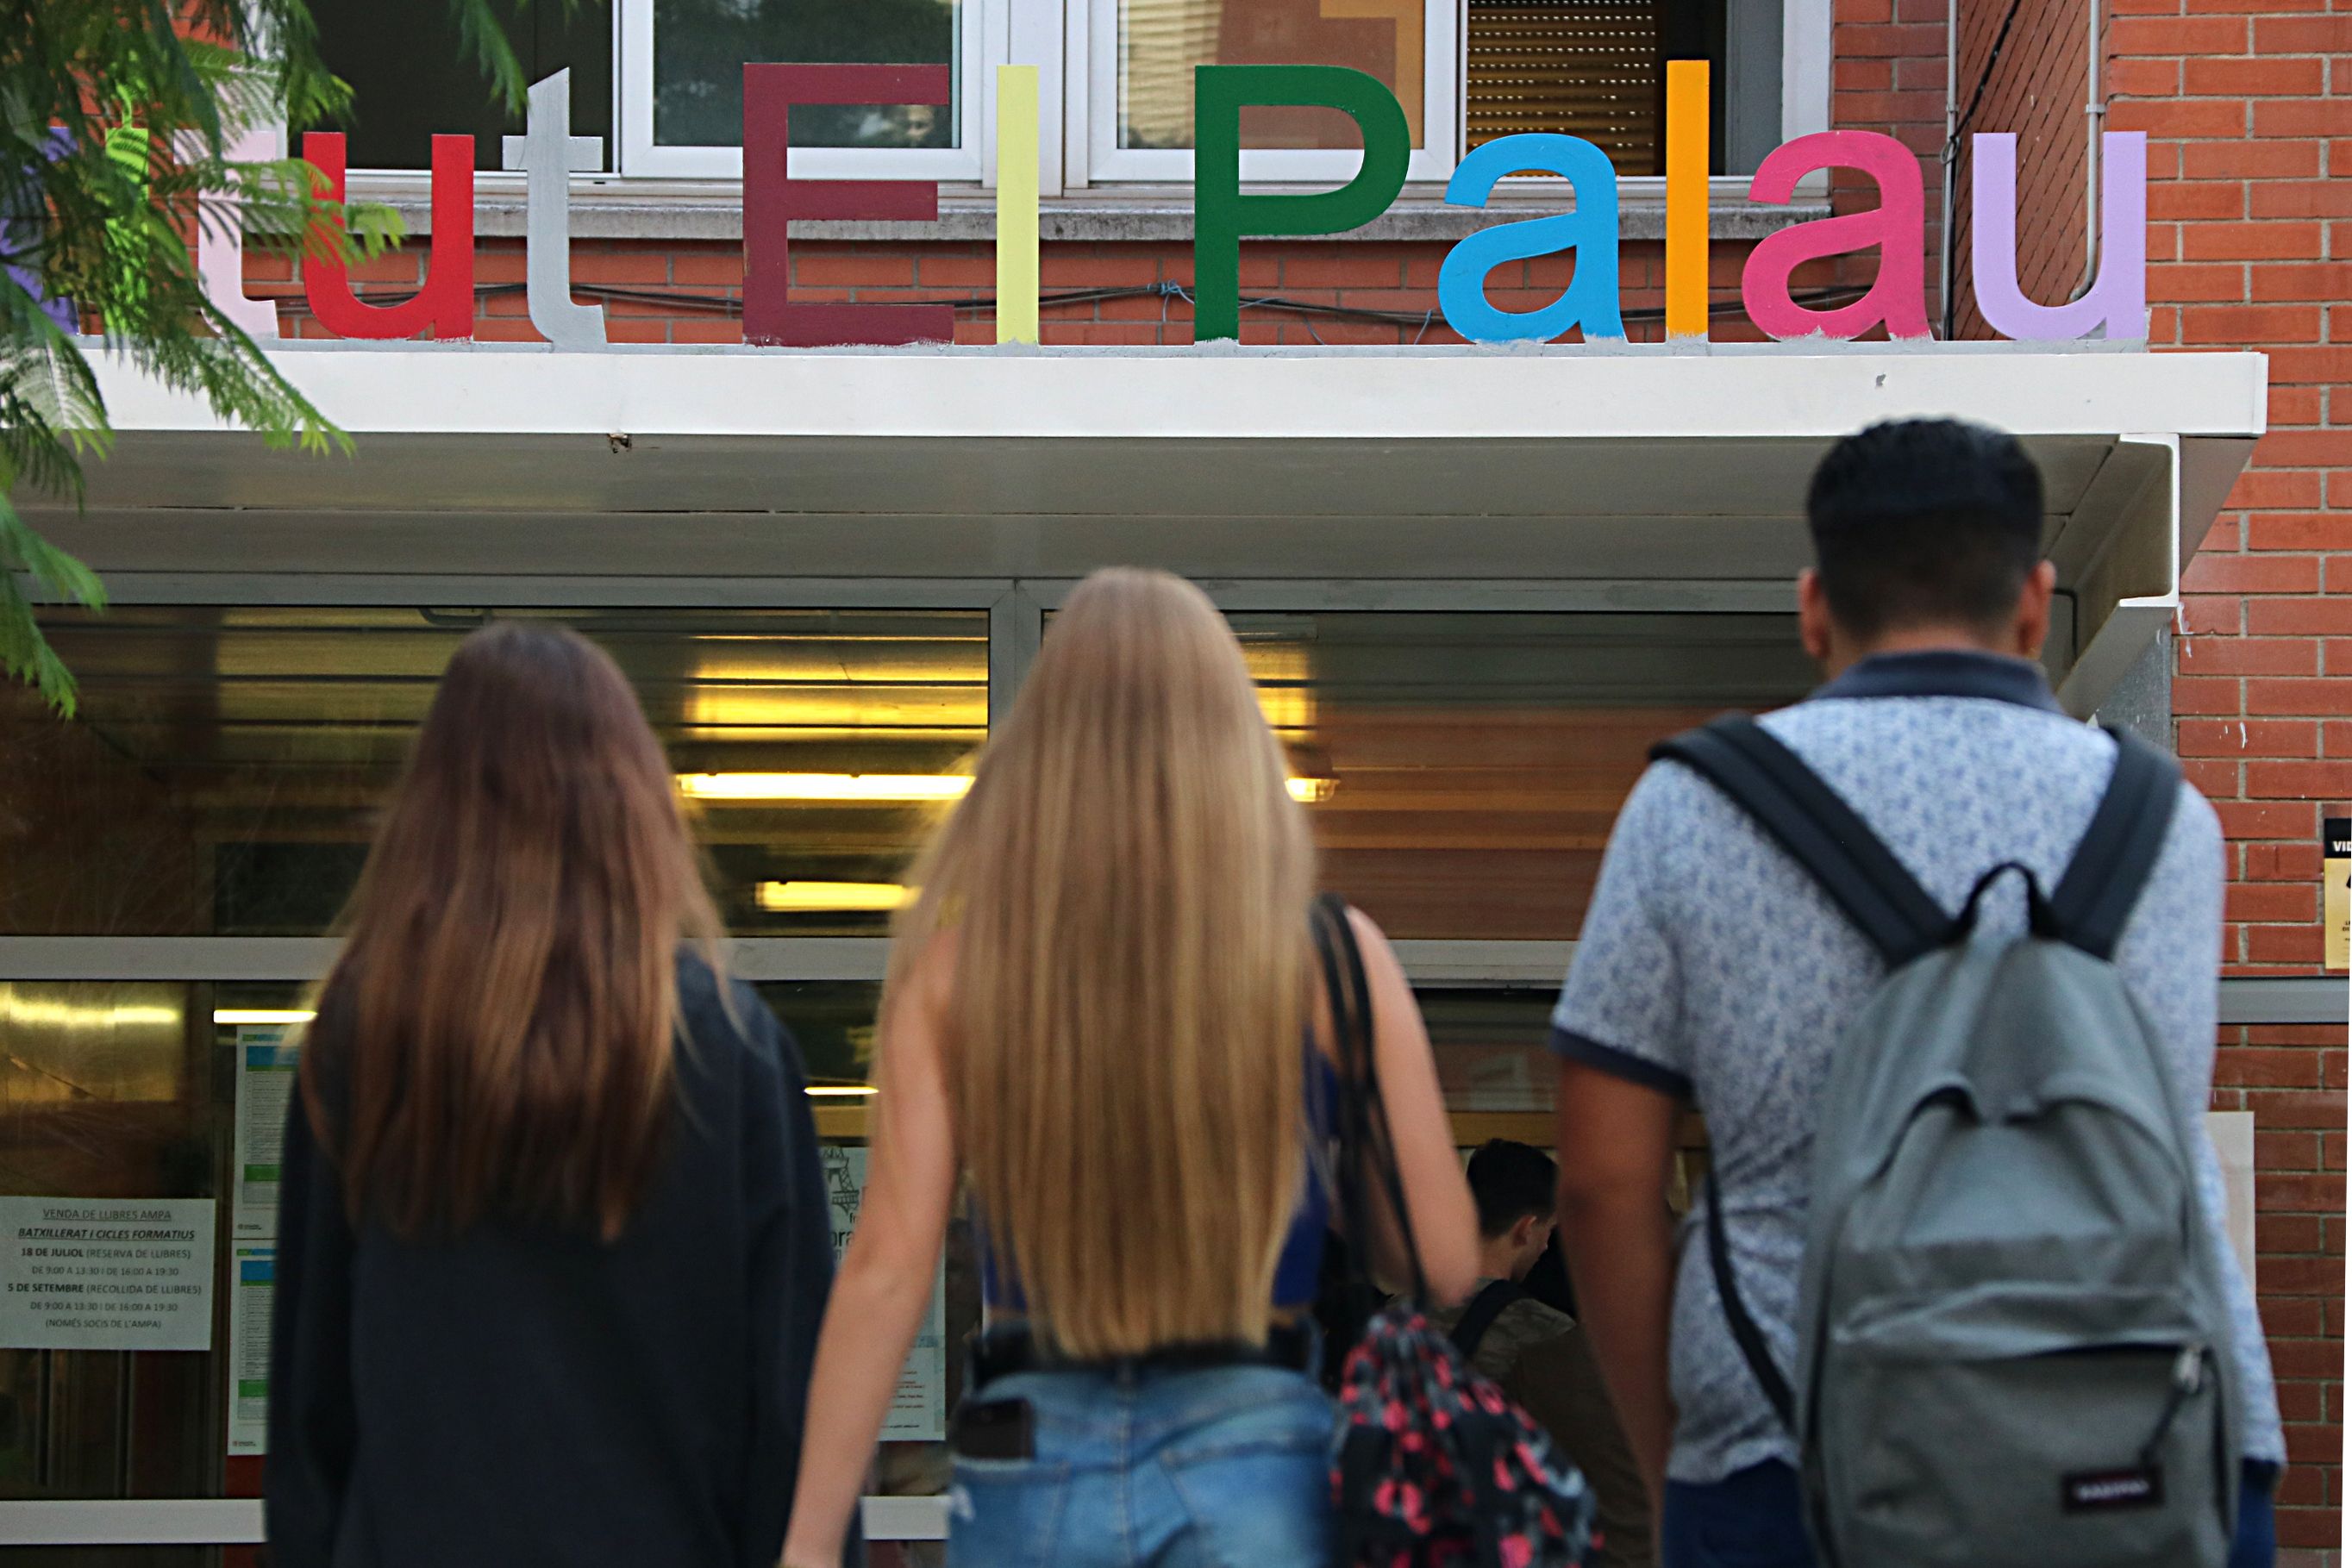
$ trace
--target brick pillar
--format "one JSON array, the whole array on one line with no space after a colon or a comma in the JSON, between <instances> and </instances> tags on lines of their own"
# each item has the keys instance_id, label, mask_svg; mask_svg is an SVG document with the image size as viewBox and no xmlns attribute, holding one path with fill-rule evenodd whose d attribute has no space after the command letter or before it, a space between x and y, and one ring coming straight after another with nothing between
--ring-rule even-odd
<instances>
[{"instance_id":1,"label":"brick pillar","mask_svg":"<svg viewBox=\"0 0 2352 1568\"><path fill-rule=\"evenodd\" d=\"M2195 782L2213 799L2230 839L2225 962L2235 974L2311 974L2321 967L2317 835L2323 813L2343 814L2352 798L2352 14L2321 15L2326 0L2112 0L2109 127L2150 134L2152 339L2161 346L2255 348L2271 356L2270 430L2190 570L2175 686L2179 747ZM2259 1280L2288 1432L2291 1464L2279 1503L2281 1546L2310 1562L2333 1562L2341 1535L2346 1030L2339 1027L2244 1030L2222 1053L2219 1101L2241 1103L2256 1113Z\"/></svg>"}]
</instances>

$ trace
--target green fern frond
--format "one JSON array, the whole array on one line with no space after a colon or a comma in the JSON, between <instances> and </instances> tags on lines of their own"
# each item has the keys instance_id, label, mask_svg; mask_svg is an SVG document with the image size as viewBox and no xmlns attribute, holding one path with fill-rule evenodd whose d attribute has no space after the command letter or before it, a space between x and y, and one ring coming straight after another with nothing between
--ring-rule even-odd
<instances>
[{"instance_id":1,"label":"green fern frond","mask_svg":"<svg viewBox=\"0 0 2352 1568\"><path fill-rule=\"evenodd\" d=\"M82 563L50 545L27 525L4 493L0 491L0 672L34 685L55 710L69 717L76 709L76 685L73 676L48 643L25 585L28 576L49 599L102 610L107 601L99 579Z\"/></svg>"},{"instance_id":2,"label":"green fern frond","mask_svg":"<svg viewBox=\"0 0 2352 1568\"><path fill-rule=\"evenodd\" d=\"M489 80L494 99L501 103L509 113L520 113L527 101L528 83L526 74L490 0L450 0L450 12L461 46L472 55L475 65Z\"/></svg>"},{"instance_id":3,"label":"green fern frond","mask_svg":"<svg viewBox=\"0 0 2352 1568\"><path fill-rule=\"evenodd\" d=\"M236 161L228 150L249 129L278 122L297 132L349 108L352 89L326 68L307 0L0 0L0 251L15 272L0 273L0 674L36 685L53 705L70 710L74 685L33 615L32 594L91 605L104 602L101 586L81 563L41 539L11 499L19 491L80 506L84 462L104 456L111 431L86 340L57 329L43 301L69 300L81 319L100 322L110 353L272 444L317 452L350 449L350 440L292 385L268 355L205 297L188 233L224 234L233 199L251 243L311 256L354 260L379 254L406 236L389 207L331 202L301 160ZM495 0L447 0L462 46L510 113L523 109L528 82ZM573 8L578 0L508 0L518 16L531 3Z\"/></svg>"},{"instance_id":4,"label":"green fern frond","mask_svg":"<svg viewBox=\"0 0 2352 1568\"><path fill-rule=\"evenodd\" d=\"M81 455L103 455L110 434L103 399L94 373L78 342L39 312L37 302L14 283L0 278L0 316L8 329L0 341L0 461L5 461L0 489L21 480L44 492L79 503L82 491Z\"/></svg>"}]
</instances>

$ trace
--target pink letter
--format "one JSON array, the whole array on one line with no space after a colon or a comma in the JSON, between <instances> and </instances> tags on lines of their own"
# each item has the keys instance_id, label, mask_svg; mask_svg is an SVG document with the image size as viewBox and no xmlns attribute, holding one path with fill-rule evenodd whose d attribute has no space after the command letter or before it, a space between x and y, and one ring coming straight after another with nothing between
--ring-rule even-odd
<instances>
[{"instance_id":1,"label":"pink letter","mask_svg":"<svg viewBox=\"0 0 2352 1568\"><path fill-rule=\"evenodd\" d=\"M1870 175L1879 186L1880 206L1795 225L1771 234L1756 246L1742 272L1743 302L1751 319L1771 338L1785 340L1815 335L1851 340L1883 321L1892 338L1928 337L1924 301L1924 196L1919 167L1914 155L1893 137L1867 131L1823 131L1803 136L1773 151L1751 181L1750 201L1786 203L1801 175L1820 167L1850 167ZM1798 305L1790 296L1790 277L1804 261L1874 247L1880 252L1877 277L1864 298L1832 309L1817 311Z\"/></svg>"},{"instance_id":2,"label":"pink letter","mask_svg":"<svg viewBox=\"0 0 2352 1568\"><path fill-rule=\"evenodd\" d=\"M198 272L205 294L230 321L255 340L273 340L280 336L276 301L248 298L243 291L244 230L242 207L232 196L208 190L200 195L198 224ZM240 162L269 161L283 156L277 132L258 129L245 131L226 151L228 161ZM183 131L176 150L183 162L194 162L205 154L202 133Z\"/></svg>"},{"instance_id":3,"label":"pink letter","mask_svg":"<svg viewBox=\"0 0 2352 1568\"><path fill-rule=\"evenodd\" d=\"M950 103L951 73L942 66L747 64L744 68L743 233L744 242L743 330L748 342L796 347L953 341L953 307L791 303L787 226L791 220L862 218L929 222L938 218L937 183L929 181L793 181L787 174L789 107L794 104Z\"/></svg>"},{"instance_id":4,"label":"pink letter","mask_svg":"<svg viewBox=\"0 0 2352 1568\"><path fill-rule=\"evenodd\" d=\"M439 340L472 339L474 332L473 262L473 136L436 134L432 138L430 251L424 285L411 299L389 306L364 305L352 294L344 264L306 256L303 265L305 296L313 313L330 331L349 339L406 339L429 327ZM331 197L341 202L345 193L345 138L339 132L306 132L302 156L324 173Z\"/></svg>"},{"instance_id":5,"label":"pink letter","mask_svg":"<svg viewBox=\"0 0 2352 1568\"><path fill-rule=\"evenodd\" d=\"M1979 310L1992 329L2019 341L2083 338L2098 327L2109 340L2136 340L2147 338L2146 259L2147 133L2104 132L2102 140L2101 251L2097 278L2081 297L2064 305L2045 308L2025 298L2017 276L2016 209L2016 136L2005 132L1973 135L1974 170L1971 258Z\"/></svg>"}]
</instances>

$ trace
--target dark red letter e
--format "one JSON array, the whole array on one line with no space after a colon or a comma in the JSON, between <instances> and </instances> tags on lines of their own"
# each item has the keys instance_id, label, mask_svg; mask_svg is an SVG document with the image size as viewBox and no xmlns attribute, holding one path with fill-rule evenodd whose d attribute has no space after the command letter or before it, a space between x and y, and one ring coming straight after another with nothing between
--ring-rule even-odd
<instances>
[{"instance_id":1,"label":"dark red letter e","mask_svg":"<svg viewBox=\"0 0 2352 1568\"><path fill-rule=\"evenodd\" d=\"M954 329L953 307L791 303L787 225L792 220L866 219L932 222L938 217L937 183L929 181L794 181L787 173L789 111L793 105L950 104L951 76L948 67L755 63L744 65L744 337L751 343L798 347L952 341Z\"/></svg>"}]
</instances>

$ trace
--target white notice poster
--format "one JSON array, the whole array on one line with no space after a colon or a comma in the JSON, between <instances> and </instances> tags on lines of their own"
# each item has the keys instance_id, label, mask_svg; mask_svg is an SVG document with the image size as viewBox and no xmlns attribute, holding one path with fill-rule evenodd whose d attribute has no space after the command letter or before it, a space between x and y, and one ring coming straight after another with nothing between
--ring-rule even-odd
<instances>
[{"instance_id":1,"label":"white notice poster","mask_svg":"<svg viewBox=\"0 0 2352 1568\"><path fill-rule=\"evenodd\" d=\"M942 1263L940 1275L935 1278L928 1310L901 1375L880 1435L885 1442L937 1441L944 1439L946 1428L946 1339ZM865 1147L826 1146L820 1149L827 1186L835 1261L837 1265L857 1215L866 1178L867 1152Z\"/></svg>"},{"instance_id":2,"label":"white notice poster","mask_svg":"<svg viewBox=\"0 0 2352 1568\"><path fill-rule=\"evenodd\" d=\"M2256 1276L2254 1113L2247 1111L2208 1112L2207 1125L2216 1149L2223 1178L2227 1208L2226 1231L2250 1286Z\"/></svg>"},{"instance_id":3,"label":"white notice poster","mask_svg":"<svg viewBox=\"0 0 2352 1568\"><path fill-rule=\"evenodd\" d=\"M235 1139L235 1237L239 1239L269 1239L276 1234L279 1169L286 1117L294 1097L299 1051L286 1042L286 1025L239 1025L236 1030L236 1077Z\"/></svg>"},{"instance_id":4,"label":"white notice poster","mask_svg":"<svg viewBox=\"0 0 2352 1568\"><path fill-rule=\"evenodd\" d=\"M227 1454L232 1457L262 1455L266 1449L275 1244L236 1246L231 1277Z\"/></svg>"},{"instance_id":5,"label":"white notice poster","mask_svg":"<svg viewBox=\"0 0 2352 1568\"><path fill-rule=\"evenodd\" d=\"M0 1348L142 1351L206 1351L212 1347L215 1205L212 1199L108 1200L0 1196Z\"/></svg>"}]
</instances>

